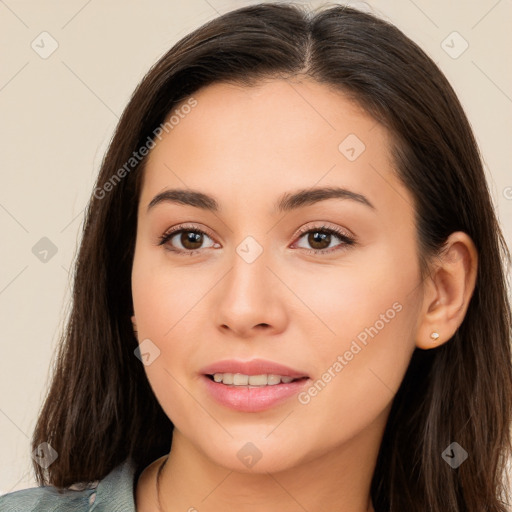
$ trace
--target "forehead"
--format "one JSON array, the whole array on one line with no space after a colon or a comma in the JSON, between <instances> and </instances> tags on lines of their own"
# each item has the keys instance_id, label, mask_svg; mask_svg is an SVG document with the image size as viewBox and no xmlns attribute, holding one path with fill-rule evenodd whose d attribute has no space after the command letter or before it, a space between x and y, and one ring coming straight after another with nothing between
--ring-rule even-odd
<instances>
[{"instance_id":1,"label":"forehead","mask_svg":"<svg viewBox=\"0 0 512 512\"><path fill-rule=\"evenodd\" d=\"M175 107L168 117L173 119L172 128L166 132L151 151L146 165L142 198L148 203L155 194L166 188L194 188L219 198L221 203L238 201L238 207L248 209L252 199L268 198L269 205L286 190L318 186L342 186L365 194L377 208L396 204L398 196L405 198L409 195L395 175L390 151L391 139L387 131L359 106L331 87L306 79L299 81L273 79L250 87L224 83L215 83L196 92L192 97L195 102L193 108L182 108L190 98Z\"/></svg>"}]
</instances>

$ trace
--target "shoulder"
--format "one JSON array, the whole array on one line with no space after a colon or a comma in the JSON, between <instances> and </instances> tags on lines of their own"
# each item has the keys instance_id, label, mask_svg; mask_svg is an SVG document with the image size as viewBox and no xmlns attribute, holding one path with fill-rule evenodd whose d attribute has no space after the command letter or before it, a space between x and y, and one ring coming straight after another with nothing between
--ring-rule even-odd
<instances>
[{"instance_id":1,"label":"shoulder","mask_svg":"<svg viewBox=\"0 0 512 512\"><path fill-rule=\"evenodd\" d=\"M87 512L92 509L94 504L94 510L100 512L135 512L134 491L135 466L131 459L127 460L115 468L102 480L88 483L79 483L63 490L50 486L36 487L17 491L0 496L0 512Z\"/></svg>"}]
</instances>

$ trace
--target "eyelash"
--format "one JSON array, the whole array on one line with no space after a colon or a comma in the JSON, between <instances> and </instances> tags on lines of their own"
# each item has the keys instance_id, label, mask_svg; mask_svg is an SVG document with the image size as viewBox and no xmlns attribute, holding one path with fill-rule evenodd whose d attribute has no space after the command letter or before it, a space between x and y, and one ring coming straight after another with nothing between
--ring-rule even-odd
<instances>
[{"instance_id":1,"label":"eyelash","mask_svg":"<svg viewBox=\"0 0 512 512\"><path fill-rule=\"evenodd\" d=\"M342 247L341 248L319 249L302 249L306 251L310 254L321 254L323 255L347 249L347 247L355 245L355 239L348 236L338 228L334 227L321 226L310 228L311 227L300 228L298 235L298 239L302 238L305 234L312 232L322 232L334 235L343 242ZM207 232L193 225L179 225L160 236L158 244L160 246L167 244L176 234L183 232L191 232L205 235L213 240L213 237ZM183 250L174 248L169 246L166 249L177 254L191 256L201 251L203 249L189 250Z\"/></svg>"}]
</instances>

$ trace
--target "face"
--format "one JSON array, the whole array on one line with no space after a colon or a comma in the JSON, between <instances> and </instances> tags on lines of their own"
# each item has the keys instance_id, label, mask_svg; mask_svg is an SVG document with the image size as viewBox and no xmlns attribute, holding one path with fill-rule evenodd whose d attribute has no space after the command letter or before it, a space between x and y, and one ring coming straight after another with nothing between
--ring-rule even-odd
<instances>
[{"instance_id":1,"label":"face","mask_svg":"<svg viewBox=\"0 0 512 512\"><path fill-rule=\"evenodd\" d=\"M208 459L227 468L244 470L244 451L263 455L251 471L278 471L345 448L366 433L382 429L415 347L415 335L422 301L412 197L395 176L387 131L340 93L312 81L288 81L275 79L251 88L217 83L194 93L194 108L183 108L149 154L138 207L137 237L132 276L133 306L141 351L149 354L144 368L155 395L179 434ZM274 385L240 376L232 385L228 374L220 384L205 375L214 373L275 374L298 380ZM202 203L191 195L177 199L173 189L198 192L211 197ZM282 365L288 368L240 365L256 359ZM214 366L230 360L234 366Z\"/></svg>"}]
</instances>

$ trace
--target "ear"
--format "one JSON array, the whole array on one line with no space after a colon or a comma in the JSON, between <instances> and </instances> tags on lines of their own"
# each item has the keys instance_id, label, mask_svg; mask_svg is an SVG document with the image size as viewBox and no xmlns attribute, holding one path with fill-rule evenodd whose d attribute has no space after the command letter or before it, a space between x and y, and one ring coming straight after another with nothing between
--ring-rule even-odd
<instances>
[{"instance_id":1,"label":"ear","mask_svg":"<svg viewBox=\"0 0 512 512\"><path fill-rule=\"evenodd\" d=\"M448 238L440 255L433 260L431 271L424 284L423 304L420 315L416 336L416 346L421 349L428 349L435 348L451 339L463 321L472 295L475 287L478 263L478 256L476 248L471 238L465 232L454 232Z\"/></svg>"}]
</instances>

